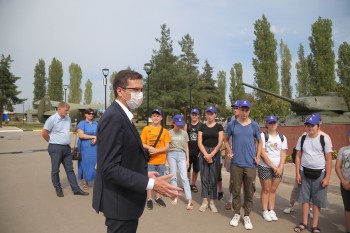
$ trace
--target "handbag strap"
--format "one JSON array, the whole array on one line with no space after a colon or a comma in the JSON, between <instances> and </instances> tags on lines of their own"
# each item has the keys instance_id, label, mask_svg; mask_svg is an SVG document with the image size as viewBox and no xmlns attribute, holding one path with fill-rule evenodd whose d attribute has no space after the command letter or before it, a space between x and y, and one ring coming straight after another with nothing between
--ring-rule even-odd
<instances>
[{"instance_id":1,"label":"handbag strap","mask_svg":"<svg viewBox=\"0 0 350 233\"><path fill-rule=\"evenodd\" d=\"M161 129L159 134L153 146L155 148L158 142L163 131L163 127L161 125Z\"/></svg>"}]
</instances>

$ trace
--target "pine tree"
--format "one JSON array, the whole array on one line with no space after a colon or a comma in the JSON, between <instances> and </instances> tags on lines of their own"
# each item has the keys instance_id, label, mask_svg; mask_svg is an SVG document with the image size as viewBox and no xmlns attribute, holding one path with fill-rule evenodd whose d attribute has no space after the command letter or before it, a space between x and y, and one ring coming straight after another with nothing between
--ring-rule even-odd
<instances>
[{"instance_id":1,"label":"pine tree","mask_svg":"<svg viewBox=\"0 0 350 233\"><path fill-rule=\"evenodd\" d=\"M334 45L332 38L332 21L329 19L322 19L320 16L317 21L312 25L312 34L309 38L310 46L311 53L309 57L309 61L308 65L310 77L310 85L311 95L319 95L327 91L335 91L335 55L332 49Z\"/></svg>"},{"instance_id":2,"label":"pine tree","mask_svg":"<svg viewBox=\"0 0 350 233\"><path fill-rule=\"evenodd\" d=\"M91 81L89 80L91 79L88 79L85 84L84 99L84 104L88 104L87 105L91 104L92 100L92 85L93 85Z\"/></svg>"},{"instance_id":3,"label":"pine tree","mask_svg":"<svg viewBox=\"0 0 350 233\"><path fill-rule=\"evenodd\" d=\"M21 99L17 97L17 96L22 92L17 90L17 85L14 83L21 78L20 77L16 77L15 75L11 73L10 68L13 61L10 56L9 54L6 58L2 53L0 63L0 117L1 115L0 122L0 129L2 126L2 116L5 109L9 111L13 111L13 105L22 103L27 99Z\"/></svg>"},{"instance_id":4,"label":"pine tree","mask_svg":"<svg viewBox=\"0 0 350 233\"><path fill-rule=\"evenodd\" d=\"M114 100L115 102L116 97L113 89L113 83L115 78L118 73L119 72L115 72L115 70L110 76L110 102L111 104Z\"/></svg>"},{"instance_id":5,"label":"pine tree","mask_svg":"<svg viewBox=\"0 0 350 233\"><path fill-rule=\"evenodd\" d=\"M70 83L69 93L68 98L68 102L72 103L76 103L78 104L81 102L82 98L82 90L81 85L82 75L82 71L79 65L74 63L71 63L69 67Z\"/></svg>"},{"instance_id":6,"label":"pine tree","mask_svg":"<svg viewBox=\"0 0 350 233\"><path fill-rule=\"evenodd\" d=\"M49 67L48 86L48 91L47 93L50 98L50 100L55 101L62 101L63 99L63 79L62 81L63 75L63 71L62 64L58 59L54 58L53 59Z\"/></svg>"},{"instance_id":7,"label":"pine tree","mask_svg":"<svg viewBox=\"0 0 350 233\"><path fill-rule=\"evenodd\" d=\"M35 109L39 106L35 105L34 104L34 103L40 100L45 96L46 92L46 79L45 62L43 59L39 59L39 60L35 67L34 72L34 83L33 81L34 88L33 92L34 96L32 104L33 104L33 108Z\"/></svg>"},{"instance_id":8,"label":"pine tree","mask_svg":"<svg viewBox=\"0 0 350 233\"><path fill-rule=\"evenodd\" d=\"M213 67L211 67L207 59L205 59L203 70L203 72L200 76L199 80L200 80L199 86L200 100L202 100L202 103L198 106L202 109L204 109L209 105L213 106L217 106L221 104L222 104L223 100L220 97L216 85L215 87L216 82L213 78Z\"/></svg>"}]
</instances>

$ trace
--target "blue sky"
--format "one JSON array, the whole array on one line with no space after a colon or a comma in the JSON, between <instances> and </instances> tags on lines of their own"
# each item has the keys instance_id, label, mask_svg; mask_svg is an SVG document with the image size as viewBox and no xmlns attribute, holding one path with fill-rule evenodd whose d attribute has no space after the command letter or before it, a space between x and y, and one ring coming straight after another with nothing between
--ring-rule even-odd
<instances>
[{"instance_id":1,"label":"blue sky","mask_svg":"<svg viewBox=\"0 0 350 233\"><path fill-rule=\"evenodd\" d=\"M293 88L296 80L294 67L297 60L297 50L300 43L305 47L306 56L309 52L308 38L311 34L311 26L319 17L331 19L333 23L334 50L336 54L340 44L345 41L350 43L350 1L346 0L283 0L248 0L244 1L230 0L175 0L135 0L127 1L105 0L62 0L58 1L50 0L0 0L0 54L11 55L13 60L11 72L22 79L16 83L22 92L20 97L27 98L25 109L30 109L33 95L34 68L40 58L45 59L47 72L49 66L54 56L62 62L64 71L63 82L69 84L68 66L73 62L81 66L83 73L83 91L85 82L89 79L93 82L93 103L104 103L104 88L102 84L102 68L107 67L111 72L120 70L129 66L146 76L142 66L150 60L154 50L158 50L159 45L154 38L160 38L160 25L165 23L170 29L175 56L181 54L178 42L187 32L194 40L194 50L200 61L199 68L201 72L205 58L214 69L214 78L220 70L225 71L229 81L229 73L233 64L239 62L243 64L243 81L252 84L254 71L252 66L254 33L254 23L265 14L278 42L282 39L291 51L293 60L292 81ZM23 111L21 105L17 110Z\"/></svg>"}]
</instances>

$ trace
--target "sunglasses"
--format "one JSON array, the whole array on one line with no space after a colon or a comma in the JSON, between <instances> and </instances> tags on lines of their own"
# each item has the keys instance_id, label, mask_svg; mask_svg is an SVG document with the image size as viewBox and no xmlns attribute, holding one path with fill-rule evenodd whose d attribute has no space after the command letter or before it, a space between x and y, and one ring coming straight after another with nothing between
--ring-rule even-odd
<instances>
[{"instance_id":1,"label":"sunglasses","mask_svg":"<svg viewBox=\"0 0 350 233\"><path fill-rule=\"evenodd\" d=\"M88 115L93 115L95 114L91 112L89 113L85 113Z\"/></svg>"}]
</instances>

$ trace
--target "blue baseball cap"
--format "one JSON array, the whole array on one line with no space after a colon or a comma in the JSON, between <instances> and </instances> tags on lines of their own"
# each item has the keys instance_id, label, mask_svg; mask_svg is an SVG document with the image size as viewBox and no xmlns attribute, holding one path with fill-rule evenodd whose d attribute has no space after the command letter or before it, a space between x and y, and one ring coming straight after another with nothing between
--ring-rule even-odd
<instances>
[{"instance_id":1,"label":"blue baseball cap","mask_svg":"<svg viewBox=\"0 0 350 233\"><path fill-rule=\"evenodd\" d=\"M238 107L242 107L240 108L245 107L251 108L251 102L248 100L244 100L246 99L240 101L240 106Z\"/></svg>"},{"instance_id":2,"label":"blue baseball cap","mask_svg":"<svg viewBox=\"0 0 350 233\"><path fill-rule=\"evenodd\" d=\"M174 116L173 119L174 122L176 126L180 126L180 127L184 126L184 119L183 115L178 114Z\"/></svg>"},{"instance_id":3,"label":"blue baseball cap","mask_svg":"<svg viewBox=\"0 0 350 233\"><path fill-rule=\"evenodd\" d=\"M231 107L240 107L240 100L236 100L232 105L231 103Z\"/></svg>"},{"instance_id":4,"label":"blue baseball cap","mask_svg":"<svg viewBox=\"0 0 350 233\"><path fill-rule=\"evenodd\" d=\"M191 114L194 114L192 113L199 115L200 113L198 109L195 108L191 110Z\"/></svg>"},{"instance_id":5,"label":"blue baseball cap","mask_svg":"<svg viewBox=\"0 0 350 233\"><path fill-rule=\"evenodd\" d=\"M162 115L162 114L161 110L157 109L154 109L151 113L151 114L156 113L160 115Z\"/></svg>"},{"instance_id":6,"label":"blue baseball cap","mask_svg":"<svg viewBox=\"0 0 350 233\"><path fill-rule=\"evenodd\" d=\"M208 106L205 112L209 112L216 113L217 111L215 107L213 106Z\"/></svg>"},{"instance_id":7,"label":"blue baseball cap","mask_svg":"<svg viewBox=\"0 0 350 233\"><path fill-rule=\"evenodd\" d=\"M321 122L322 118L320 114L318 113L314 113L312 114L311 115L311 116L316 117L318 117Z\"/></svg>"},{"instance_id":8,"label":"blue baseball cap","mask_svg":"<svg viewBox=\"0 0 350 233\"><path fill-rule=\"evenodd\" d=\"M311 116L313 115L309 116L306 120L304 124L306 125L309 124L314 125L318 125L320 124L320 120L319 117L315 116Z\"/></svg>"},{"instance_id":9,"label":"blue baseball cap","mask_svg":"<svg viewBox=\"0 0 350 233\"><path fill-rule=\"evenodd\" d=\"M269 115L268 117L267 115L266 122L267 123L278 122L278 118L277 117L273 115Z\"/></svg>"}]
</instances>

